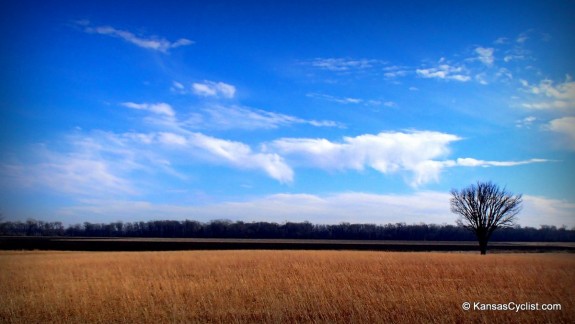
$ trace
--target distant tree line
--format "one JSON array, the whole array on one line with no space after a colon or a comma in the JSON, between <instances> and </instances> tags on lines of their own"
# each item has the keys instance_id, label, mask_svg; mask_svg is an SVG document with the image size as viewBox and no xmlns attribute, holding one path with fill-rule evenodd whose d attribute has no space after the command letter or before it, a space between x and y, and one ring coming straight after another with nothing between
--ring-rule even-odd
<instances>
[{"instance_id":1,"label":"distant tree line","mask_svg":"<svg viewBox=\"0 0 575 324\"><path fill-rule=\"evenodd\" d=\"M79 224L64 226L62 222L50 222L30 219L24 222L20 221L7 221L0 223L0 235L27 236L59 236L82 237L154 237L177 238L256 238L279 239L339 239L362 240L417 240L440 241L471 241L476 240L473 234L461 226L449 225L395 223L386 225L341 223L334 225L313 224L309 222L288 222L280 224L271 222L249 222L222 220L215 220L208 222L200 222L192 220L177 221L173 220L162 220L131 222L94 223L86 222ZM491 241L559 242L575 242L575 228L569 229L565 227L543 226L539 228L514 226L509 228L503 228L493 234Z\"/></svg>"}]
</instances>

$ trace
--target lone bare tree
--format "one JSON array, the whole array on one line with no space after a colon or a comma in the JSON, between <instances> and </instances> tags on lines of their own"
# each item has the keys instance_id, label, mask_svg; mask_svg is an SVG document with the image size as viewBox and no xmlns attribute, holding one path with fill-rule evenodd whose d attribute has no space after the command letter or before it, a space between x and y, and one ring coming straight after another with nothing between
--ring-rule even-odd
<instances>
[{"instance_id":1,"label":"lone bare tree","mask_svg":"<svg viewBox=\"0 0 575 324\"><path fill-rule=\"evenodd\" d=\"M452 197L450 201L452 212L460 216L456 223L474 232L478 240L481 254L485 256L487 249L487 244L493 232L499 228L513 226L516 220L516 215L521 211L522 195L514 195L491 182L479 182L475 185L472 185L459 191L454 189L451 191Z\"/></svg>"}]
</instances>

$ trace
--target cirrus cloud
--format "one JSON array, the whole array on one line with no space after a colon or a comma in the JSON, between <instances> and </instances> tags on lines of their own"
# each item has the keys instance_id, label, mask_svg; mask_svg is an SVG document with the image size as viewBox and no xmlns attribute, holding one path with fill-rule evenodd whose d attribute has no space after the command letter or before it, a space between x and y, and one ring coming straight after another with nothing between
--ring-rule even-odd
<instances>
[{"instance_id":1,"label":"cirrus cloud","mask_svg":"<svg viewBox=\"0 0 575 324\"><path fill-rule=\"evenodd\" d=\"M386 63L380 60L374 59L370 59L336 58L317 58L303 63L308 64L315 68L336 72L359 71L373 68L377 65L380 65Z\"/></svg>"},{"instance_id":2,"label":"cirrus cloud","mask_svg":"<svg viewBox=\"0 0 575 324\"><path fill-rule=\"evenodd\" d=\"M475 50L476 54L478 54L477 60L488 66L489 66L493 65L494 61L494 55L493 57L494 49L495 48L491 48L477 47Z\"/></svg>"},{"instance_id":3,"label":"cirrus cloud","mask_svg":"<svg viewBox=\"0 0 575 324\"><path fill-rule=\"evenodd\" d=\"M522 103L523 108L542 110L571 110L575 109L575 83L568 74L564 82L555 84L552 80L546 79L540 81L539 84L531 84L525 80L521 80L522 87L523 91L532 96L533 99L529 102Z\"/></svg>"},{"instance_id":4,"label":"cirrus cloud","mask_svg":"<svg viewBox=\"0 0 575 324\"><path fill-rule=\"evenodd\" d=\"M449 80L453 80L461 82L466 82L471 80L471 76L467 75L463 67L459 66L454 66L446 63L441 60L439 65L435 67L430 68L426 68L416 69L416 74L423 78L427 78Z\"/></svg>"},{"instance_id":5,"label":"cirrus cloud","mask_svg":"<svg viewBox=\"0 0 575 324\"><path fill-rule=\"evenodd\" d=\"M213 105L203 109L201 113L194 114L194 118L192 118L186 122L187 126L194 128L227 129L243 129L247 130L264 129L275 129L284 126L299 124L310 125L316 127L344 127L338 122L327 120L310 120L304 119L290 115L274 112L235 105L228 106L220 105Z\"/></svg>"},{"instance_id":6,"label":"cirrus cloud","mask_svg":"<svg viewBox=\"0 0 575 324\"><path fill-rule=\"evenodd\" d=\"M215 82L206 80L200 83L192 83L192 89L193 93L199 96L208 97L215 97L234 98L236 90L235 86L222 82Z\"/></svg>"},{"instance_id":7,"label":"cirrus cloud","mask_svg":"<svg viewBox=\"0 0 575 324\"><path fill-rule=\"evenodd\" d=\"M176 48L193 44L194 42L185 38L181 38L173 42L167 40L167 39L155 36L151 36L146 38L138 36L128 31L119 29L109 26L92 26L90 22L86 20L76 22L78 25L83 26L86 33L99 34L119 38L127 42L142 48L158 51L164 53L168 53L170 49Z\"/></svg>"},{"instance_id":8,"label":"cirrus cloud","mask_svg":"<svg viewBox=\"0 0 575 324\"><path fill-rule=\"evenodd\" d=\"M164 103L139 103L129 102L125 102L120 105L129 108L139 110L144 110L152 112L156 114L163 115L170 117L174 117L175 113L173 109L170 104Z\"/></svg>"}]
</instances>

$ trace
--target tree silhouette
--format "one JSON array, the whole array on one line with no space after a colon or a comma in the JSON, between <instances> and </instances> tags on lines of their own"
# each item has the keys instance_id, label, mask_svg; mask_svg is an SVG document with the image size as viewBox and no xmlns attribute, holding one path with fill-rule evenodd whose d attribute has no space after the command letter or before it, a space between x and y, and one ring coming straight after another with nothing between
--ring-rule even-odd
<instances>
[{"instance_id":1,"label":"tree silhouette","mask_svg":"<svg viewBox=\"0 0 575 324\"><path fill-rule=\"evenodd\" d=\"M493 232L499 228L508 227L515 225L516 215L521 211L522 196L510 193L491 182L479 182L475 185L472 185L459 191L454 189L451 191L452 197L450 201L452 212L461 216L457 221L458 225L470 230L475 234L478 240L481 254L486 254L487 248L487 244Z\"/></svg>"}]
</instances>

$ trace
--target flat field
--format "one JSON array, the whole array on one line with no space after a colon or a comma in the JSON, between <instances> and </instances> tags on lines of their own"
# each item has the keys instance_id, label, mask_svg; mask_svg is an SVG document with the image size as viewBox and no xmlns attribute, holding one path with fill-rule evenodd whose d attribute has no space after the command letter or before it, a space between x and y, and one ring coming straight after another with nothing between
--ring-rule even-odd
<instances>
[{"instance_id":1,"label":"flat field","mask_svg":"<svg viewBox=\"0 0 575 324\"><path fill-rule=\"evenodd\" d=\"M240 250L236 251L116 252L0 251L0 323L42 323L46 322L97 323L123 322L140 323L183 322L246 322L397 323L528 322L575 323L575 255L567 253L525 254L496 254L484 256L468 253L336 251L275 251ZM525 308L530 310L479 310L487 308L500 308L504 307ZM560 304L560 310L543 310L544 304ZM461 306L469 301L471 309L466 311Z\"/></svg>"}]
</instances>

